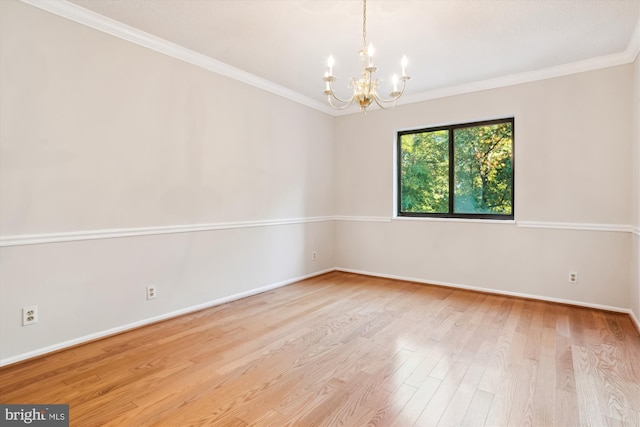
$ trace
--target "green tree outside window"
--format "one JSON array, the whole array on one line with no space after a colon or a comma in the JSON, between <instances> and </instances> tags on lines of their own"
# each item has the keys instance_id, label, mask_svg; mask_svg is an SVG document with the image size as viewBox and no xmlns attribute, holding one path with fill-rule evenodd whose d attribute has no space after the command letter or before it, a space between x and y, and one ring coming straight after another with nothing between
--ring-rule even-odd
<instances>
[{"instance_id":1,"label":"green tree outside window","mask_svg":"<svg viewBox=\"0 0 640 427\"><path fill-rule=\"evenodd\" d=\"M513 165L513 118L466 124L402 132L398 133L398 171L399 191L398 214L402 216L430 216L476 218L513 219L513 184L514 180Z\"/></svg>"}]
</instances>

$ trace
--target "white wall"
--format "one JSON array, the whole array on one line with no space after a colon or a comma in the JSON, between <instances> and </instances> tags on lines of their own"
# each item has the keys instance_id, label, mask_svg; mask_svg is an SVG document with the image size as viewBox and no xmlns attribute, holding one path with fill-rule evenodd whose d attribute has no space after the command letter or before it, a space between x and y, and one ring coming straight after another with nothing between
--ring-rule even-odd
<instances>
[{"instance_id":1,"label":"white wall","mask_svg":"<svg viewBox=\"0 0 640 427\"><path fill-rule=\"evenodd\" d=\"M335 179L339 184L336 197L336 214L344 218L336 227L336 260L339 268L448 284L454 284L584 303L598 306L629 307L631 216L631 113L632 64L409 105L388 111L341 117L336 122ZM515 215L517 223L471 223L447 221L390 219L394 211L394 146L396 130L465 122L509 116L515 116ZM569 271L579 272L579 285L569 285L567 281Z\"/></svg>"},{"instance_id":2,"label":"white wall","mask_svg":"<svg viewBox=\"0 0 640 427\"><path fill-rule=\"evenodd\" d=\"M0 6L0 103L1 140L0 169L0 229L5 242L9 236L19 244L0 248L0 362L6 363L39 351L199 305L285 282L333 267L333 186L332 155L333 117L15 1L1 1ZM21 327L21 307L38 305L39 324ZM207 231L165 234L176 226L197 227L205 223ZM69 238L69 242L21 245L30 234L44 241ZM145 286L157 285L159 298L145 301ZM117 230L134 235L129 237L97 239ZM140 228L152 228L154 235L136 236ZM314 249L318 254L317 262L310 259Z\"/></svg>"},{"instance_id":3,"label":"white wall","mask_svg":"<svg viewBox=\"0 0 640 427\"><path fill-rule=\"evenodd\" d=\"M633 220L634 232L632 242L632 279L630 283L631 296L631 308L634 313L637 322L640 322L640 54L634 62L634 77L633 96L632 119L633 123L632 150L632 155L631 157L633 165L632 184L632 194L633 212L632 216Z\"/></svg>"},{"instance_id":4,"label":"white wall","mask_svg":"<svg viewBox=\"0 0 640 427\"><path fill-rule=\"evenodd\" d=\"M639 237L624 230L640 224L638 110L629 115L634 78L638 96L638 63L548 80L403 106L395 110L334 118L284 99L14 1L0 1L0 212L0 365L89 338L281 284L337 266L344 269L572 301L599 306L630 308L640 315ZM393 219L393 155L396 130L508 116L516 117L516 222L485 223ZM41 319L37 325L21 327L21 307L38 304ZM160 296L151 302L144 299L144 287L154 283ZM580 285L570 286L566 281L568 271L579 271ZM310 259L312 250L319 254L317 262Z\"/></svg>"}]
</instances>

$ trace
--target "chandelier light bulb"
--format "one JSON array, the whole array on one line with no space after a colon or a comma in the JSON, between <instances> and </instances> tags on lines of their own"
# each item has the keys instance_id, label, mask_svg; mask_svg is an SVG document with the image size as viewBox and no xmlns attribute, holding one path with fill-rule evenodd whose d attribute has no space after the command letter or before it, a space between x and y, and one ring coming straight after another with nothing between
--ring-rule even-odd
<instances>
[{"instance_id":1,"label":"chandelier light bulb","mask_svg":"<svg viewBox=\"0 0 640 427\"><path fill-rule=\"evenodd\" d=\"M328 67L328 76L332 76L333 75L332 70L332 68L334 64L334 59L332 55L330 55L327 61Z\"/></svg>"},{"instance_id":2,"label":"chandelier light bulb","mask_svg":"<svg viewBox=\"0 0 640 427\"><path fill-rule=\"evenodd\" d=\"M373 58L375 51L372 43L367 43L366 30L366 0L363 0L363 16L362 47L359 53L363 64L363 68L359 79L351 78L349 82L353 92L349 98L344 99L337 96L333 89L332 84L337 78L333 75L333 70L334 60L333 56L329 56L327 63L329 69L325 73L323 79L325 83L325 89L323 93L327 96L330 106L335 109L341 110L347 108L355 101L359 104L362 112L365 113L367 108L374 102L382 109L388 109L394 107L398 99L403 95L406 83L410 78L406 73L406 68L408 61L406 56L403 56L401 61L402 69L402 74L399 78L395 73L392 78L393 86L393 91L389 94L389 98L384 98L379 95L377 90L380 84L380 79L374 78L377 68L373 66Z\"/></svg>"}]
</instances>

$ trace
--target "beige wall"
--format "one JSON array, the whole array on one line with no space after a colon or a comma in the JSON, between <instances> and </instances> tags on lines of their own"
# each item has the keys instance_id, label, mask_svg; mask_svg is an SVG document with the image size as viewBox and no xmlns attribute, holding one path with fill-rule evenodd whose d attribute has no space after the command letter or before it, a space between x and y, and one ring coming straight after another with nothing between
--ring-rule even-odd
<instances>
[{"instance_id":1,"label":"beige wall","mask_svg":"<svg viewBox=\"0 0 640 427\"><path fill-rule=\"evenodd\" d=\"M632 117L633 125L632 148L632 155L631 157L633 166L632 183L632 188L633 220L634 232L632 242L632 277L630 285L631 297L631 308L634 313L637 322L640 322L640 55L637 55L634 64L634 75Z\"/></svg>"},{"instance_id":2,"label":"beige wall","mask_svg":"<svg viewBox=\"0 0 640 427\"><path fill-rule=\"evenodd\" d=\"M234 221L244 221L328 215L332 212L331 152L332 118L268 93L17 2L3 2L2 54L2 166L0 226L4 235Z\"/></svg>"},{"instance_id":3,"label":"beige wall","mask_svg":"<svg viewBox=\"0 0 640 427\"><path fill-rule=\"evenodd\" d=\"M403 106L392 110L337 118L335 152L335 178L339 185L336 196L336 213L343 217L336 228L336 259L339 267L364 272L572 301L599 306L628 307L631 255L630 251L631 195L631 116L629 112L633 67L625 65L585 73ZM515 116L515 223L485 223L392 219L394 207L394 139L396 130L479 120ZM569 285L567 281L569 271L579 272L579 285ZM375 222L369 217L387 218L388 222ZM522 227L533 223L544 228Z\"/></svg>"},{"instance_id":4,"label":"beige wall","mask_svg":"<svg viewBox=\"0 0 640 427\"><path fill-rule=\"evenodd\" d=\"M0 229L3 237L36 234L46 238L59 233L86 233L99 236L105 232L155 227L158 235L1 247L0 252L0 361L10 358L221 299L332 268L333 222L325 218L333 212L332 150L333 118L290 101L86 27L16 1L0 1L0 115L1 130L0 179ZM194 226L214 223L228 229L169 234L162 231L175 226ZM30 304L39 306L39 324L21 327L21 308ZM145 301L145 286L157 285L159 298ZM260 222L261 226L244 227L246 221ZM318 260L311 261L311 251L318 252ZM285 220L284 224L268 225L275 220Z\"/></svg>"},{"instance_id":5,"label":"beige wall","mask_svg":"<svg viewBox=\"0 0 640 427\"><path fill-rule=\"evenodd\" d=\"M629 115L633 80L638 97L639 63L399 107L395 110L334 118L274 95L99 32L16 1L3 0L0 9L0 234L23 243L0 247L0 365L114 331L272 287L335 267L392 276L623 308L640 313L639 235L615 230L640 224L638 110ZM508 116L516 118L516 220L521 224L393 220L394 139L396 130ZM21 327L21 307L37 304L41 317L38 325ZM143 289L150 284L158 286L158 299L146 302ZM568 271L579 271L580 285L567 285ZM23 244L30 236L49 243Z\"/></svg>"}]
</instances>

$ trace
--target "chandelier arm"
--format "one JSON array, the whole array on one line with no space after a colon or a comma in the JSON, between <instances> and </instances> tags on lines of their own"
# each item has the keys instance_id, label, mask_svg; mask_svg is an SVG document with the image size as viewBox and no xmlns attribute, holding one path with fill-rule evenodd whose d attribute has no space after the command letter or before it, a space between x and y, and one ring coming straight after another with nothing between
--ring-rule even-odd
<instances>
[{"instance_id":1,"label":"chandelier arm","mask_svg":"<svg viewBox=\"0 0 640 427\"><path fill-rule=\"evenodd\" d=\"M406 57L403 56L401 63L402 67L402 76L399 80L402 85L400 92L397 89L398 78L394 76L393 83L393 91L389 94L390 98L384 98L379 96L377 92L380 80L374 78L373 74L378 70L373 64L373 57L374 51L372 46L367 47L367 36L366 21L367 9L366 0L363 0L363 15L362 28L363 46L360 52L360 57L363 63L363 67L360 79L351 78L350 82L353 89L353 93L349 99L342 99L335 94L332 83L337 79L333 74L332 69L334 62L333 57L329 55L328 64L328 69L324 76L323 80L326 84L324 92L331 107L340 110L347 108L357 99L362 112L366 112L367 107L374 101L381 109L386 110L395 107L398 99L404 94L406 83L410 78L406 74L405 68L407 64Z\"/></svg>"},{"instance_id":2,"label":"chandelier arm","mask_svg":"<svg viewBox=\"0 0 640 427\"><path fill-rule=\"evenodd\" d=\"M345 104L341 106L335 105L332 100L332 95L328 95L328 101L330 105L333 109L339 110L343 110L347 108L352 104L355 97L352 97L351 100L346 101L338 99L337 97L333 96L333 97L341 102L345 102Z\"/></svg>"},{"instance_id":3,"label":"chandelier arm","mask_svg":"<svg viewBox=\"0 0 640 427\"><path fill-rule=\"evenodd\" d=\"M348 99L343 99L337 96L334 91L331 82L329 82L329 90L330 88L329 98L333 97L336 100L342 103L348 103L349 106L352 103L355 98L355 90L353 95ZM351 83L355 88L355 82L353 78L351 79Z\"/></svg>"},{"instance_id":4,"label":"chandelier arm","mask_svg":"<svg viewBox=\"0 0 640 427\"><path fill-rule=\"evenodd\" d=\"M395 105L395 104L400 97L400 96L387 99L383 98L376 94L373 98L375 98L374 99L378 105L385 104L391 104Z\"/></svg>"},{"instance_id":5,"label":"chandelier arm","mask_svg":"<svg viewBox=\"0 0 640 427\"><path fill-rule=\"evenodd\" d=\"M331 97L332 97L337 101L350 105L356 97L356 92L354 89L353 95L351 95L351 98L347 99L343 99L338 96L333 89L333 85L331 81L329 81L329 93L326 94L329 96L329 101L331 101ZM351 85L355 88L356 84L355 79L351 78ZM333 107L333 103L331 106Z\"/></svg>"},{"instance_id":6,"label":"chandelier arm","mask_svg":"<svg viewBox=\"0 0 640 427\"><path fill-rule=\"evenodd\" d=\"M377 95L374 98L375 103L382 109L385 110L389 110L395 107L397 99L387 100L380 99ZM392 103L392 105L388 106L383 105L383 102L389 104L387 103Z\"/></svg>"},{"instance_id":7,"label":"chandelier arm","mask_svg":"<svg viewBox=\"0 0 640 427\"><path fill-rule=\"evenodd\" d=\"M400 91L394 93L397 93L397 95L393 96L392 97L387 99L383 98L376 94L375 99L377 104L380 105L379 101L383 103L387 103L388 104L393 102L395 106L396 101L403 95L405 88L405 80L402 80L402 87Z\"/></svg>"}]
</instances>

